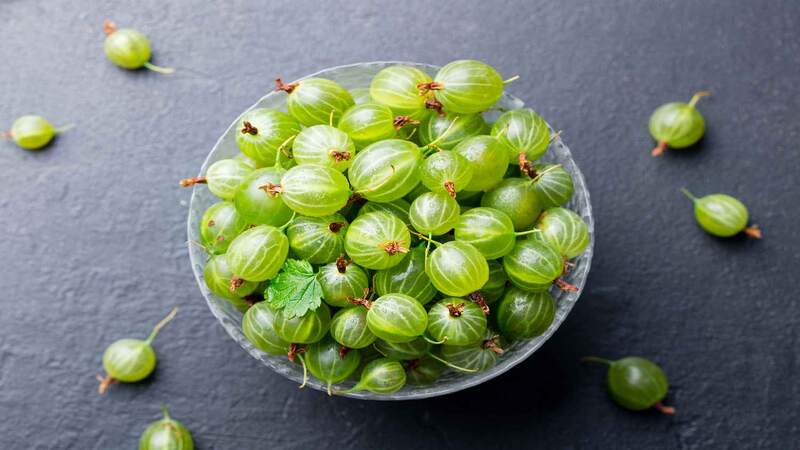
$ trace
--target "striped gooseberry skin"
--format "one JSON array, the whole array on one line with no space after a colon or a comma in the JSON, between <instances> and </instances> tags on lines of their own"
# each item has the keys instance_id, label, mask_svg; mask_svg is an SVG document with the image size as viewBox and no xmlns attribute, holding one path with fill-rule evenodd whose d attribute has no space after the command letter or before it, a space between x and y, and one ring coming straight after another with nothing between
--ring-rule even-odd
<instances>
[{"instance_id":1,"label":"striped gooseberry skin","mask_svg":"<svg viewBox=\"0 0 800 450\"><path fill-rule=\"evenodd\" d=\"M25 115L16 119L13 123L9 133L15 144L24 149L31 150L37 150L42 148L51 142L58 132L51 122L39 115Z\"/></svg>"},{"instance_id":2,"label":"striped gooseberry skin","mask_svg":"<svg viewBox=\"0 0 800 450\"><path fill-rule=\"evenodd\" d=\"M613 400L622 407L632 410L643 410L653 407L665 397L668 391L668 380L666 375L660 367L647 359L639 357L627 357L610 363L607 378L608 389Z\"/></svg>"},{"instance_id":3,"label":"striped gooseberry skin","mask_svg":"<svg viewBox=\"0 0 800 450\"><path fill-rule=\"evenodd\" d=\"M231 280L234 276L228 265L226 255L215 255L208 260L204 268L203 275L204 280L209 289L215 294L223 298L232 299L238 299L249 295L255 291L258 286L258 282L248 281L244 281L235 288L233 292L230 292Z\"/></svg>"},{"instance_id":4,"label":"striped gooseberry skin","mask_svg":"<svg viewBox=\"0 0 800 450\"><path fill-rule=\"evenodd\" d=\"M512 339L529 339L543 334L551 325L555 317L556 306L553 298L548 291L536 292L527 292L512 286L505 294L496 309L496 323L501 333L506 337Z\"/></svg>"},{"instance_id":5,"label":"striped gooseberry skin","mask_svg":"<svg viewBox=\"0 0 800 450\"><path fill-rule=\"evenodd\" d=\"M378 394L391 394L401 389L406 384L406 373L401 363L397 361L386 358L380 358L371 362L364 367L359 381L349 392L355 392L363 390Z\"/></svg>"},{"instance_id":6,"label":"striped gooseberry skin","mask_svg":"<svg viewBox=\"0 0 800 450\"><path fill-rule=\"evenodd\" d=\"M695 107L687 103L679 102L672 102L660 106L653 112L649 120L649 130L653 138L657 141L665 141L672 148L680 149L688 147L698 142L705 132L705 122L703 117Z\"/></svg>"},{"instance_id":7,"label":"striped gooseberry skin","mask_svg":"<svg viewBox=\"0 0 800 450\"><path fill-rule=\"evenodd\" d=\"M445 193L455 197L456 193L466 188L472 179L473 175L473 167L472 163L459 153L448 151L440 151L433 154L424 160L420 168L422 184L432 192Z\"/></svg>"},{"instance_id":8,"label":"striped gooseberry skin","mask_svg":"<svg viewBox=\"0 0 800 450\"><path fill-rule=\"evenodd\" d=\"M722 237L731 237L743 231L747 226L749 218L749 212L745 205L740 201L734 197L724 194L713 194L698 198L690 196L694 206L694 212L696 220L702 229L715 236Z\"/></svg>"},{"instance_id":9,"label":"striped gooseberry skin","mask_svg":"<svg viewBox=\"0 0 800 450\"><path fill-rule=\"evenodd\" d=\"M143 380L150 375L155 368L156 364L156 355L152 347L149 342L143 340L126 338L118 340L109 345L103 354L102 361L106 373L113 379L123 382L135 382Z\"/></svg>"},{"instance_id":10,"label":"striped gooseberry skin","mask_svg":"<svg viewBox=\"0 0 800 450\"><path fill-rule=\"evenodd\" d=\"M406 114L425 109L426 98L420 95L418 85L432 82L430 75L416 68L402 65L397 65L384 68L373 77L370 86L370 96L373 101L387 106L397 113Z\"/></svg>"},{"instance_id":11,"label":"striped gooseberry skin","mask_svg":"<svg viewBox=\"0 0 800 450\"><path fill-rule=\"evenodd\" d=\"M280 196L289 208L298 213L306 216L319 217L334 214L345 206L350 196L349 185L347 179L341 172L326 166L308 164L295 166L287 171L281 179L280 190Z\"/></svg>"},{"instance_id":12,"label":"striped gooseberry skin","mask_svg":"<svg viewBox=\"0 0 800 450\"><path fill-rule=\"evenodd\" d=\"M279 184L286 170L278 168L268 167L254 171L244 179L238 188L233 199L236 209L246 221L250 223L281 226L292 218L292 210L286 205L281 197L269 195L263 187L272 184Z\"/></svg>"},{"instance_id":13,"label":"striped gooseberry skin","mask_svg":"<svg viewBox=\"0 0 800 450\"><path fill-rule=\"evenodd\" d=\"M424 357L416 360L410 361L405 365L407 380L407 384L418 385L428 385L434 383L439 377L443 371L445 366L442 363L431 357Z\"/></svg>"},{"instance_id":14,"label":"striped gooseberry skin","mask_svg":"<svg viewBox=\"0 0 800 450\"><path fill-rule=\"evenodd\" d=\"M543 208L548 208L562 206L570 200L574 191L574 185L570 174L561 165L543 164L535 164L533 167L540 178L534 182L531 187L541 201Z\"/></svg>"},{"instance_id":15,"label":"striped gooseberry skin","mask_svg":"<svg viewBox=\"0 0 800 450\"><path fill-rule=\"evenodd\" d=\"M349 91L354 101L354 105L358 105L372 102L370 94L370 88L356 88L354 89L350 89Z\"/></svg>"},{"instance_id":16,"label":"striped gooseberry skin","mask_svg":"<svg viewBox=\"0 0 800 450\"><path fill-rule=\"evenodd\" d=\"M233 239L245 229L247 223L244 219L237 211L233 203L229 201L224 201L213 204L205 211L201 219L200 226L200 233L201 243L209 254L221 254L225 252Z\"/></svg>"},{"instance_id":17,"label":"striped gooseberry skin","mask_svg":"<svg viewBox=\"0 0 800 450\"><path fill-rule=\"evenodd\" d=\"M241 162L253 170L265 167L267 166L260 164L243 153L240 152L232 158Z\"/></svg>"},{"instance_id":18,"label":"striped gooseberry skin","mask_svg":"<svg viewBox=\"0 0 800 450\"><path fill-rule=\"evenodd\" d=\"M468 345L482 340L487 328L487 320L486 315L477 303L461 298L448 297L441 300L432 305L428 312L428 325L427 330L431 337L437 341L443 341L449 345Z\"/></svg>"},{"instance_id":19,"label":"striped gooseberry skin","mask_svg":"<svg viewBox=\"0 0 800 450\"><path fill-rule=\"evenodd\" d=\"M379 339L375 341L374 346L380 354L391 359L400 360L410 360L422 358L430 352L432 346L425 338L420 336L409 342L397 343L392 343Z\"/></svg>"},{"instance_id":20,"label":"striped gooseberry skin","mask_svg":"<svg viewBox=\"0 0 800 450\"><path fill-rule=\"evenodd\" d=\"M223 159L212 164L206 171L206 177L208 188L213 194L220 198L228 200L233 199L237 189L242 182L253 170L253 169L243 162L235 159Z\"/></svg>"},{"instance_id":21,"label":"striped gooseberry skin","mask_svg":"<svg viewBox=\"0 0 800 450\"><path fill-rule=\"evenodd\" d=\"M563 259L556 249L546 243L531 239L517 241L513 251L503 257L503 267L509 279L513 284L521 289L531 291L539 291L548 290L553 282L562 274L564 266Z\"/></svg>"},{"instance_id":22,"label":"striped gooseberry skin","mask_svg":"<svg viewBox=\"0 0 800 450\"><path fill-rule=\"evenodd\" d=\"M327 216L317 217L298 216L287 227L286 232L289 242L289 247L296 256L313 264L326 264L334 261L344 253L344 238L349 222L339 213Z\"/></svg>"},{"instance_id":23,"label":"striped gooseberry skin","mask_svg":"<svg viewBox=\"0 0 800 450\"><path fill-rule=\"evenodd\" d=\"M394 216L383 212L372 212L357 217L351 224L345 236L345 251L356 264L369 269L380 270L392 267L400 263L403 259L410 246L410 234L407 227L401 220Z\"/></svg>"},{"instance_id":24,"label":"striped gooseberry skin","mask_svg":"<svg viewBox=\"0 0 800 450\"><path fill-rule=\"evenodd\" d=\"M165 406L162 406L164 417L157 421L150 423L141 436L139 442L139 450L194 450L194 443L190 431L181 423L171 418Z\"/></svg>"},{"instance_id":25,"label":"striped gooseberry skin","mask_svg":"<svg viewBox=\"0 0 800 450\"><path fill-rule=\"evenodd\" d=\"M284 112L266 108L258 108L244 114L237 125L236 140L239 149L247 156L258 163L265 166L272 166L275 162L278 149L282 144L290 148L291 138L301 131L300 124L293 118Z\"/></svg>"},{"instance_id":26,"label":"striped gooseberry skin","mask_svg":"<svg viewBox=\"0 0 800 450\"><path fill-rule=\"evenodd\" d=\"M480 290L480 292L483 296L486 303L490 305L500 299L505 291L508 278L501 263L494 260L488 261L489 269L489 279Z\"/></svg>"},{"instance_id":27,"label":"striped gooseberry skin","mask_svg":"<svg viewBox=\"0 0 800 450\"><path fill-rule=\"evenodd\" d=\"M341 118L338 124L338 128L349 136L354 141L357 146L361 148L378 141L393 138L396 134L396 130L394 124L394 115L392 111L389 107L376 103L367 103L360 105L356 105L348 109Z\"/></svg>"},{"instance_id":28,"label":"striped gooseberry skin","mask_svg":"<svg viewBox=\"0 0 800 450\"><path fill-rule=\"evenodd\" d=\"M536 226L540 232L534 234L533 239L544 241L554 248L566 259L570 259L579 255L583 252L588 245L589 241L589 236L588 227L581 217L572 211L561 207L557 207L548 209L542 213Z\"/></svg>"},{"instance_id":29,"label":"striped gooseberry skin","mask_svg":"<svg viewBox=\"0 0 800 450\"><path fill-rule=\"evenodd\" d=\"M497 137L507 151L509 164L517 164L519 160L519 154L525 153L527 161L534 161L540 158L546 151L550 141L550 131L544 119L537 113L530 109L521 109L504 112L492 126L491 134Z\"/></svg>"},{"instance_id":30,"label":"striped gooseberry skin","mask_svg":"<svg viewBox=\"0 0 800 450\"><path fill-rule=\"evenodd\" d=\"M421 245L414 248L409 253L400 263L390 268L378 271L374 278L374 286L378 295L397 293L404 294L414 298L424 305L431 301L435 296L437 292L425 271L425 247Z\"/></svg>"},{"instance_id":31,"label":"striped gooseberry skin","mask_svg":"<svg viewBox=\"0 0 800 450\"><path fill-rule=\"evenodd\" d=\"M276 312L267 302L259 302L248 309L244 315L242 322L242 327L243 333L253 346L266 353L272 355L283 355L288 352L291 343L280 338L273 328Z\"/></svg>"},{"instance_id":32,"label":"striped gooseberry skin","mask_svg":"<svg viewBox=\"0 0 800 450\"><path fill-rule=\"evenodd\" d=\"M354 306L350 299L362 296L365 289L369 287L369 278L366 271L360 267L354 264L347 264L344 268L344 272L340 271L340 266L335 262L324 265L320 268L317 274L317 278L320 283L323 294L323 300L332 307L350 307Z\"/></svg>"},{"instance_id":33,"label":"striped gooseberry skin","mask_svg":"<svg viewBox=\"0 0 800 450\"><path fill-rule=\"evenodd\" d=\"M438 193L430 192L421 195L412 202L409 212L409 216L411 223L417 231L426 234L431 234L437 236L446 233L452 229L459 219L460 208L456 200L449 195L444 193Z\"/></svg>"},{"instance_id":34,"label":"striped gooseberry skin","mask_svg":"<svg viewBox=\"0 0 800 450\"><path fill-rule=\"evenodd\" d=\"M299 81L291 90L288 96L287 107L290 115L303 125L308 127L319 124L327 124L335 126L342 115L347 109L354 105L354 101L350 93L343 87L335 81L319 78L310 78Z\"/></svg>"},{"instance_id":35,"label":"striped gooseberry skin","mask_svg":"<svg viewBox=\"0 0 800 450\"><path fill-rule=\"evenodd\" d=\"M367 321L369 328L378 338L391 343L400 343L412 341L424 333L428 322L427 313L421 304L413 298L403 294L394 293L381 296L372 303L367 315Z\"/></svg>"},{"instance_id":36,"label":"striped gooseberry skin","mask_svg":"<svg viewBox=\"0 0 800 450\"><path fill-rule=\"evenodd\" d=\"M395 216L407 225L410 224L409 212L410 206L409 202L401 198L393 201L384 203L374 202L368 202L362 206L358 213L359 216L372 212L384 212Z\"/></svg>"},{"instance_id":37,"label":"striped gooseberry skin","mask_svg":"<svg viewBox=\"0 0 800 450\"><path fill-rule=\"evenodd\" d=\"M422 145L427 145L435 142L437 148L445 150L450 150L466 138L488 133L489 127L485 121L481 114L472 114L464 115L448 114L443 116L436 114L430 114L426 118L419 126L419 140Z\"/></svg>"},{"instance_id":38,"label":"striped gooseberry skin","mask_svg":"<svg viewBox=\"0 0 800 450\"><path fill-rule=\"evenodd\" d=\"M488 260L502 257L513 249L516 239L513 222L508 215L498 209L487 207L477 207L469 210L460 215L459 220L455 226L454 235L456 240L466 242L472 245Z\"/></svg>"},{"instance_id":39,"label":"striped gooseberry skin","mask_svg":"<svg viewBox=\"0 0 800 450\"><path fill-rule=\"evenodd\" d=\"M128 28L123 28L114 31L108 34L104 42L104 52L109 60L118 66L127 69L137 69L142 67L150 60L151 52L150 41L144 34L137 30Z\"/></svg>"},{"instance_id":40,"label":"striped gooseberry skin","mask_svg":"<svg viewBox=\"0 0 800 450\"><path fill-rule=\"evenodd\" d=\"M314 310L310 310L302 316L289 317L285 314L283 309L277 310L273 319L273 328L278 337L287 342L299 344L310 344L321 340L328 334L331 318L329 309L327 305L322 304Z\"/></svg>"},{"instance_id":41,"label":"striped gooseberry skin","mask_svg":"<svg viewBox=\"0 0 800 450\"><path fill-rule=\"evenodd\" d=\"M497 139L490 136L481 135L464 139L452 150L463 156L473 164L473 175L471 181L463 188L467 191L487 191L498 185L503 178L508 164L506 157L506 151Z\"/></svg>"},{"instance_id":42,"label":"striped gooseberry skin","mask_svg":"<svg viewBox=\"0 0 800 450\"><path fill-rule=\"evenodd\" d=\"M330 332L334 340L345 347L356 349L360 349L368 346L376 340L376 336L371 332L367 324L367 310L362 306L355 306L355 307L340 309L333 317L331 321Z\"/></svg>"},{"instance_id":43,"label":"striped gooseberry skin","mask_svg":"<svg viewBox=\"0 0 800 450\"><path fill-rule=\"evenodd\" d=\"M541 200L531 187L531 181L518 178L509 178L503 180L493 189L484 194L480 202L481 206L494 208L508 215L514 225L515 231L523 231L529 229L536 221L542 210Z\"/></svg>"},{"instance_id":44,"label":"striped gooseberry skin","mask_svg":"<svg viewBox=\"0 0 800 450\"><path fill-rule=\"evenodd\" d=\"M492 330L487 329L484 339L475 343L463 346L449 345L442 345L440 349L440 355L443 359L456 366L470 370L479 372L487 370L495 365L499 357L498 353L492 349L501 347L498 338L493 334Z\"/></svg>"},{"instance_id":45,"label":"striped gooseberry skin","mask_svg":"<svg viewBox=\"0 0 800 450\"><path fill-rule=\"evenodd\" d=\"M401 198L413 189L419 181L420 174L418 169L422 159L421 151L417 145L411 142L397 139L388 139L369 145L356 155L348 172L348 177L354 191L370 201L383 202L390 202Z\"/></svg>"},{"instance_id":46,"label":"striped gooseberry skin","mask_svg":"<svg viewBox=\"0 0 800 450\"><path fill-rule=\"evenodd\" d=\"M327 383L329 387L333 384L343 381L349 377L355 372L359 365L361 360L361 356L359 350L353 349L345 352L341 352L341 345L330 338L325 338L306 347L303 359L310 373L319 379Z\"/></svg>"},{"instance_id":47,"label":"striped gooseberry skin","mask_svg":"<svg viewBox=\"0 0 800 450\"><path fill-rule=\"evenodd\" d=\"M280 229L267 225L258 225L242 233L234 239L230 245L226 254L226 259L230 269L236 276L248 281L262 281L271 279L275 277L286 259L289 249L288 240Z\"/></svg>"},{"instance_id":48,"label":"striped gooseberry skin","mask_svg":"<svg viewBox=\"0 0 800 450\"><path fill-rule=\"evenodd\" d=\"M356 149L353 142L345 132L328 125L316 125L303 129L293 141L292 154L298 165L309 164L323 165L343 173L348 168L355 155Z\"/></svg>"},{"instance_id":49,"label":"striped gooseberry skin","mask_svg":"<svg viewBox=\"0 0 800 450\"><path fill-rule=\"evenodd\" d=\"M429 254L426 266L426 272L434 286L443 294L454 297L462 297L479 290L488 281L489 271L487 261L475 247L468 243L460 241L450 241L439 246Z\"/></svg>"},{"instance_id":50,"label":"striped gooseberry skin","mask_svg":"<svg viewBox=\"0 0 800 450\"><path fill-rule=\"evenodd\" d=\"M503 92L503 80L494 68L482 62L474 60L458 60L447 64L440 69L434 78L434 82L439 84L442 88L434 90L435 97L441 103L446 111L459 114L469 114L478 113L488 109L499 100Z\"/></svg>"}]
</instances>

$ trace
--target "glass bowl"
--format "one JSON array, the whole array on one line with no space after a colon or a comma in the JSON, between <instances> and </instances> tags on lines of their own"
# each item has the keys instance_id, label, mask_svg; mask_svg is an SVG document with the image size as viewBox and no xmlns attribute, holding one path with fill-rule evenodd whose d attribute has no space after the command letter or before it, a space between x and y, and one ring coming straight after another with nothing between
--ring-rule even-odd
<instances>
[{"instance_id":1,"label":"glass bowl","mask_svg":"<svg viewBox=\"0 0 800 450\"><path fill-rule=\"evenodd\" d=\"M554 288L551 292L556 300L557 309L554 321L544 334L533 339L514 342L500 358L494 367L476 374L462 374L447 370L434 384L425 386L407 386L392 395L378 395L367 392L343 394L348 397L369 400L400 400L419 399L444 395L475 386L500 375L524 360L537 350L558 328L565 319L577 301L583 288L589 271L593 253L594 237L594 225L589 194L582 174L572 158L569 149L560 139L555 139L542 161L561 164L572 176L575 190L573 197L567 206L584 219L589 226L590 242L583 254L573 260L575 266L565 279L579 288L578 292L565 292ZM205 210L218 200L205 187L196 186L192 193L188 217L188 247L192 268L198 285L211 311L231 337L248 353L276 372L298 383L302 382L302 370L299 365L289 362L286 357L268 355L255 348L243 334L241 329L242 313L227 300L210 292L203 279L203 270L207 257L203 249L190 242L199 242L199 222ZM372 77L380 70L390 65L401 64L412 65L433 75L439 68L432 65L403 62L371 62L347 65L326 69L308 76L327 78L338 82L348 89L368 86ZM209 165L221 159L230 158L239 153L235 140L236 118L216 143L203 164L200 173L204 173ZM247 110L265 107L286 111L286 94L270 92L259 100ZM498 105L502 109L520 109L525 103L510 95L504 94ZM326 391L326 385L311 376L306 386L322 391ZM337 386L341 388L351 387L355 382L347 381ZM488 120L494 120L499 112L485 114Z\"/></svg>"}]
</instances>

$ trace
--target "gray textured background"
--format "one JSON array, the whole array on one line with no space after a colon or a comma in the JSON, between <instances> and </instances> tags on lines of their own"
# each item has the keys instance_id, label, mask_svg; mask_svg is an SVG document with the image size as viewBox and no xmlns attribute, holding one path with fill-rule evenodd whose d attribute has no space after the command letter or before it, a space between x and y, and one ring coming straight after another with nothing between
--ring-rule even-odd
<instances>
[{"instance_id":1,"label":"gray textured background","mask_svg":"<svg viewBox=\"0 0 800 450\"><path fill-rule=\"evenodd\" d=\"M0 142L0 449L133 449L146 423L157 418L161 401L192 430L199 449L306 448L703 448L714 447L791 448L800 440L798 376L798 239L800 104L800 3L793 1L442 2L394 1L367 6L361 2L204 2L151 0L125 3L66 0L41 2L0 0L0 123L7 127L21 113L38 112L59 124L74 122L77 126L44 152L30 153ZM195 173L217 137L235 116L271 88L275 75L290 79L333 65L383 59L411 60L439 64L466 56L486 60L507 75L523 76L509 88L563 132L589 182L598 225L596 258L586 291L565 325L529 361L485 385L444 398L406 403L365 403L302 390L258 364L230 340L202 302L189 268L184 228L189 192L176 187L178 179ZM580 355L645 355L662 364L673 382L668 400L679 409L676 417L628 413L607 400L601 368L579 365ZM102 349L118 337L143 336L175 304L183 309L156 341L159 367L148 383L112 388L104 398L95 395ZM687 98L697 89L710 89L715 95L699 103L710 128L697 148L653 160L646 122L651 110L663 102ZM721 191L743 198L766 233L763 241L713 239L697 229L681 185L701 194ZM152 38L156 62L178 67L174 76L122 71L106 61L101 49L104 18L140 29Z\"/></svg>"}]
</instances>

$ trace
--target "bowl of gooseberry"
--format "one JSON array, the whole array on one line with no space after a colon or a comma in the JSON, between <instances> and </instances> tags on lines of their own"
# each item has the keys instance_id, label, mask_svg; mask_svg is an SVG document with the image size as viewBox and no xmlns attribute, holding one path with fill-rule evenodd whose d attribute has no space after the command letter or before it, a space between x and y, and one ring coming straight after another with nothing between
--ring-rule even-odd
<instances>
[{"instance_id":1,"label":"bowl of gooseberry","mask_svg":"<svg viewBox=\"0 0 800 450\"><path fill-rule=\"evenodd\" d=\"M529 357L557 330L578 300L590 270L594 240L594 225L588 189L568 147L541 116L505 91L506 83L490 65L463 59L441 67L409 62L369 62L329 68L287 84L276 79L277 88L257 101L228 127L206 158L198 176L182 180L180 185L193 187L187 222L190 260L199 288L213 314L242 349L271 369L300 385L337 395L370 400L407 400L439 396L470 388L500 375Z\"/></svg>"}]
</instances>

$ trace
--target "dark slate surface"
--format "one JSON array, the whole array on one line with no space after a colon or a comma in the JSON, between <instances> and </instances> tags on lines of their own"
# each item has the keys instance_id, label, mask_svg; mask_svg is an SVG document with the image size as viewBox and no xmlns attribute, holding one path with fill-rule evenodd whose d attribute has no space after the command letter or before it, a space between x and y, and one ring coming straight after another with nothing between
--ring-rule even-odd
<instances>
[{"instance_id":1,"label":"dark slate surface","mask_svg":"<svg viewBox=\"0 0 800 450\"><path fill-rule=\"evenodd\" d=\"M79 0L0 2L0 123L9 124L22 113L37 112L58 122L78 125L44 152L30 153L0 143L0 430L0 449L135 449L139 435L164 401L193 432L199 449L266 448L704 448L715 447L792 448L800 441L797 271L800 255L797 229L800 121L800 4L794 1L552 2L390 2L368 7L359 2L290 2L262 6L253 1L209 2L172 1L98 2ZM590 185L598 226L595 264L586 291L568 321L541 350L521 366L487 384L446 398L404 403L360 402L302 390L258 364L229 339L203 303L189 268L184 228L189 192L176 187L178 178L195 173L212 145L232 119L270 88L272 77L294 78L332 65L386 59L441 63L466 56L486 60L505 74L523 75L510 87L563 132ZM633 414L615 407L606 396L601 368L580 366L578 358L589 353L609 357L642 354L662 364L673 382L669 400L680 411L673 419L655 413ZM140 385L115 387L102 399L95 391L102 349L118 337L141 336L175 304L183 310L155 343L161 361L154 378ZM645 120L661 102L687 98L697 89L710 89L715 95L699 104L710 128L698 148L653 159ZM763 242L714 239L697 230L681 185L700 194L721 191L743 198L766 233ZM175 76L121 71L103 59L101 21L108 17L148 33L156 49L155 62L179 67Z\"/></svg>"}]
</instances>

